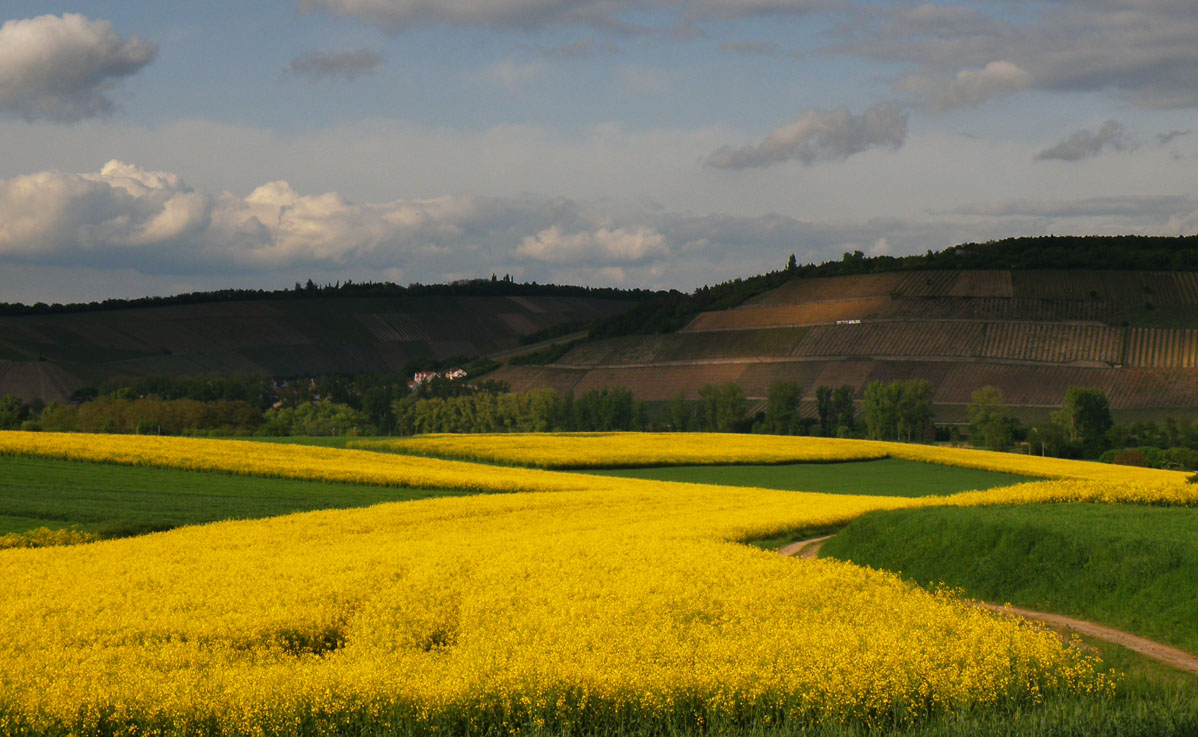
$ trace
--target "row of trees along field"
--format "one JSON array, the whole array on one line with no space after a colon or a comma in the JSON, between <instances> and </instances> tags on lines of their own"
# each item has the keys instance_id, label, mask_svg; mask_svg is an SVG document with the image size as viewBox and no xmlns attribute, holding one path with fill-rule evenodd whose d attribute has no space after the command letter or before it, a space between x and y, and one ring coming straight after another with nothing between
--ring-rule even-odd
<instances>
[{"instance_id":1,"label":"row of trees along field","mask_svg":"<svg viewBox=\"0 0 1198 737\"><path fill-rule=\"evenodd\" d=\"M117 433L287 436L402 435L438 432L651 431L704 431L854 437L911 442L963 441L959 428L936 425L932 402L934 387L925 380L868 383L859 403L853 386L815 387L815 417L800 415L801 388L793 381L776 381L769 387L764 408L752 414L743 390L733 382L702 386L697 402L680 393L667 402L650 406L619 386L565 395L548 388L512 394L501 381L470 384L437 378L412 390L397 376L331 377L294 382L276 393L258 379L209 382L194 380L143 380L147 387L165 388L168 396L184 391L210 399L131 396L131 386L109 388L106 394L72 404L25 403L15 396L0 397L0 429ZM1114 424L1106 395L1098 388L1069 387L1061 407L1046 422L1026 427L1011 413L999 388L988 386L974 391L969 409L968 440L973 446L1071 458L1087 458L1166 468L1198 468L1198 423L1169 419L1162 423ZM267 397L280 397L263 409Z\"/></svg>"}]
</instances>

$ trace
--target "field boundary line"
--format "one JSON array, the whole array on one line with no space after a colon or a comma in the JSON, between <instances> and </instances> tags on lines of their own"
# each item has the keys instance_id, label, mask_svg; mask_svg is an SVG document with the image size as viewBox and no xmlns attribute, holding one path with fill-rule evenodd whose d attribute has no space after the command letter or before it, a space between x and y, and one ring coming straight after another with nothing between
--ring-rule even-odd
<instances>
[{"instance_id":1,"label":"field boundary line","mask_svg":"<svg viewBox=\"0 0 1198 737\"><path fill-rule=\"evenodd\" d=\"M1186 672L1198 674L1198 656L1136 635L1085 620L1058 614L1042 612L1010 605L976 601L973 605L995 612L1043 623L1054 629L1063 629L1123 647L1157 661ZM794 542L777 550L780 555L802 559L814 559L826 541L835 535L827 535Z\"/></svg>"}]
</instances>

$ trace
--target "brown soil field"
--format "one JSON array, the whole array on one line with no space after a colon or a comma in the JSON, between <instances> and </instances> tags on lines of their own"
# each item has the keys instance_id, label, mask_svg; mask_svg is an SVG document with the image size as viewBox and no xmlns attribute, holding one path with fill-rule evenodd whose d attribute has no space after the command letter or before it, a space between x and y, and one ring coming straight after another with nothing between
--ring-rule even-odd
<instances>
[{"instance_id":1,"label":"brown soil field","mask_svg":"<svg viewBox=\"0 0 1198 737\"><path fill-rule=\"evenodd\" d=\"M890 297L872 297L861 299L850 299L789 305L752 305L736 309L703 313L696 317L682 332L717 330L742 330L748 328L815 325L833 323L839 320L868 319L885 316L888 308L893 301Z\"/></svg>"}]
</instances>

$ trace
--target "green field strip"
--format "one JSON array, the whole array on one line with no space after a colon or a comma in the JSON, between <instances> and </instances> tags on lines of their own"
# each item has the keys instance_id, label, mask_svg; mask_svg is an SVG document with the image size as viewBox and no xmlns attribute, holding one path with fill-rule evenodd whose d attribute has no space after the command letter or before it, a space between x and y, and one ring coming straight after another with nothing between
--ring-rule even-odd
<instances>
[{"instance_id":1,"label":"green field strip","mask_svg":"<svg viewBox=\"0 0 1198 737\"><path fill-rule=\"evenodd\" d=\"M459 491L426 490L276 479L217 473L91 463L50 459L0 456L0 534L44 527L56 528L74 525L103 536L119 536L229 519L261 518L311 510L359 507L380 503L467 494Z\"/></svg>"},{"instance_id":2,"label":"green field strip","mask_svg":"<svg viewBox=\"0 0 1198 737\"><path fill-rule=\"evenodd\" d=\"M643 479L829 493L914 497L955 493L962 491L981 490L1039 480L1024 476L895 459L837 463L811 463L764 465L678 466L589 470L585 473Z\"/></svg>"},{"instance_id":3,"label":"green field strip","mask_svg":"<svg viewBox=\"0 0 1198 737\"><path fill-rule=\"evenodd\" d=\"M1007 507L947 507L872 513L852 522L826 544L819 555L901 572L903 577L922 585L958 587L973 598L1077 617L1122 630L1198 654L1198 514L1198 509L1096 504L1043 504Z\"/></svg>"}]
</instances>

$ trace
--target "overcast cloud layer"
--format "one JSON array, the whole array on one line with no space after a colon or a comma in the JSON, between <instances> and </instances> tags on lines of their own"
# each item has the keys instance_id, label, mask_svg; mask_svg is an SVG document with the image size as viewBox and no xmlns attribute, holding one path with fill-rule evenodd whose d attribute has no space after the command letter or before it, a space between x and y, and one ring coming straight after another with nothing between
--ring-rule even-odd
<instances>
[{"instance_id":1,"label":"overcast cloud layer","mask_svg":"<svg viewBox=\"0 0 1198 737\"><path fill-rule=\"evenodd\" d=\"M1122 232L1173 235L1198 232L1198 43L1198 6L1188 0L957 1L767 0L279 0L206 8L85 0L76 13L45 15L35 0L14 0L0 24L0 301L56 301L235 286L272 288L300 280L386 279L428 282L501 273L542 281L688 289L781 266L792 252L804 262L838 257L845 251L898 255L1012 235Z\"/></svg>"}]
</instances>

